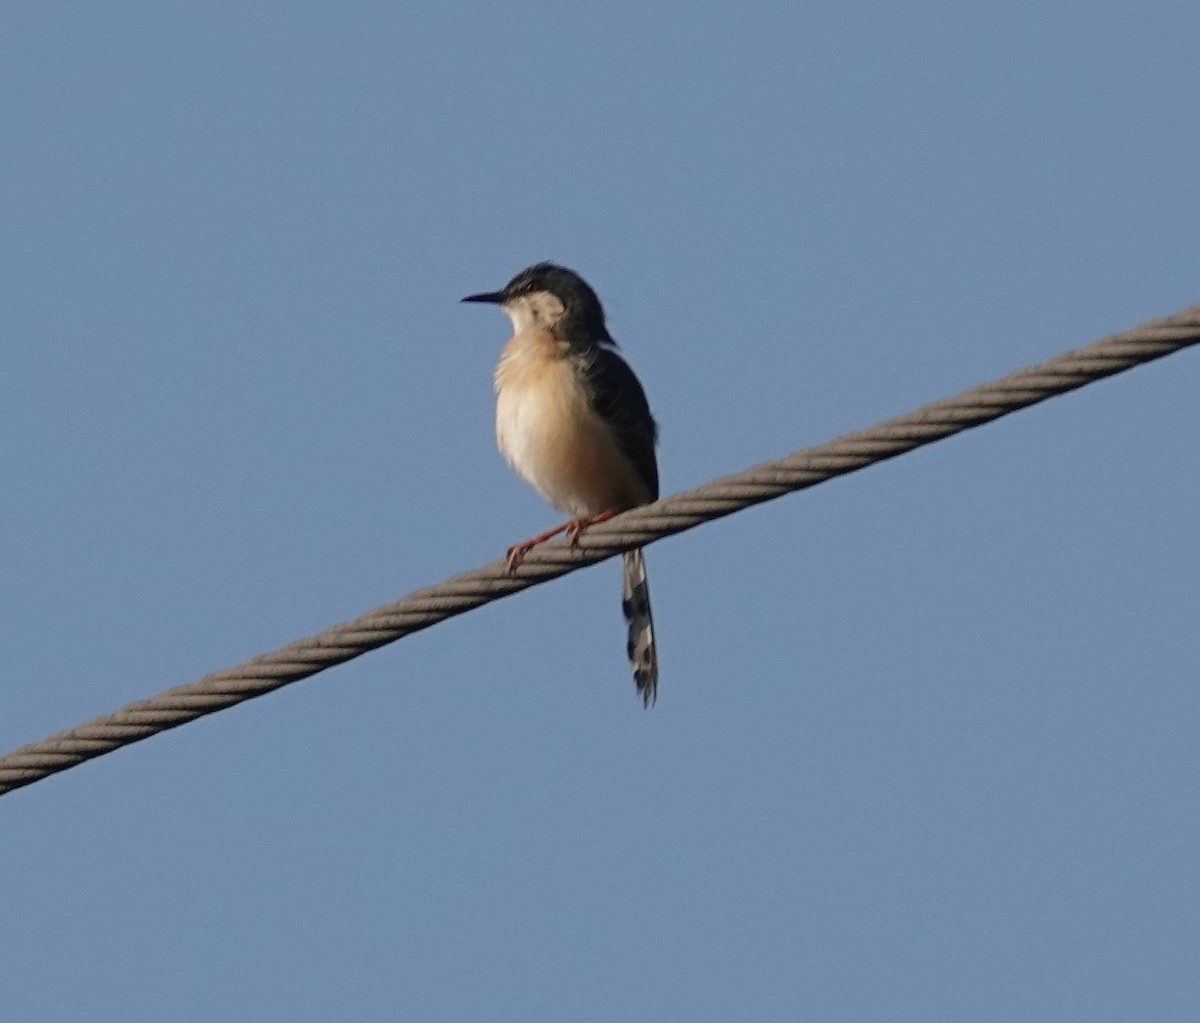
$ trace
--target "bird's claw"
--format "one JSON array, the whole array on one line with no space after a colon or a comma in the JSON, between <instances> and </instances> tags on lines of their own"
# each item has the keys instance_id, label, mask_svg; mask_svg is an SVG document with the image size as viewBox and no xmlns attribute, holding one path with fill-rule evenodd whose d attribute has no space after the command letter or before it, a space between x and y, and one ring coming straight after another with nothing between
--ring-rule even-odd
<instances>
[{"instance_id":1,"label":"bird's claw","mask_svg":"<svg viewBox=\"0 0 1200 1023\"><path fill-rule=\"evenodd\" d=\"M505 559L508 572L514 574L526 555L533 545L525 543L510 546L506 552Z\"/></svg>"}]
</instances>

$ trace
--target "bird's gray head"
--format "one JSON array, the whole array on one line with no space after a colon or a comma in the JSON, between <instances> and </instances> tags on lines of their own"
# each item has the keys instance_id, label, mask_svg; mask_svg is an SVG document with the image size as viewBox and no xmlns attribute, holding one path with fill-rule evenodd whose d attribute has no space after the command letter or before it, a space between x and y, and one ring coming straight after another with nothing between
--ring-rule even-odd
<instances>
[{"instance_id":1,"label":"bird's gray head","mask_svg":"<svg viewBox=\"0 0 1200 1023\"><path fill-rule=\"evenodd\" d=\"M576 344L600 343L615 344L607 331L603 309L595 291L574 271L550 262L542 262L522 270L501 291L467 296L461 301L497 304L511 318L516 333L533 328L548 330L561 339Z\"/></svg>"}]
</instances>

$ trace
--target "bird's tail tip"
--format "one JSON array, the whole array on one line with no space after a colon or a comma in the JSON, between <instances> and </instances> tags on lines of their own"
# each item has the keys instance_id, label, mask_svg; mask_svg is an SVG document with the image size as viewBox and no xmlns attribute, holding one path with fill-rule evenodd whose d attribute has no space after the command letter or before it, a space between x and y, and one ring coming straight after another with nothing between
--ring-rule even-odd
<instances>
[{"instance_id":1,"label":"bird's tail tip","mask_svg":"<svg viewBox=\"0 0 1200 1023\"><path fill-rule=\"evenodd\" d=\"M628 629L627 651L638 693L647 709L653 706L657 696L658 668L654 629L644 557L641 548L623 554L623 583L622 606Z\"/></svg>"}]
</instances>

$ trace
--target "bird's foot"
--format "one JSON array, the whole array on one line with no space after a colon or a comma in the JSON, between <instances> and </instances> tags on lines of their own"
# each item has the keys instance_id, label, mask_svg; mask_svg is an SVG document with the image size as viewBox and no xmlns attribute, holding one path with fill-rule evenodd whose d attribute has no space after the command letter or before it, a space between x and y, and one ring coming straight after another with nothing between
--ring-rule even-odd
<instances>
[{"instance_id":1,"label":"bird's foot","mask_svg":"<svg viewBox=\"0 0 1200 1023\"><path fill-rule=\"evenodd\" d=\"M511 546L507 549L505 558L507 569L510 574L514 573L517 569L530 549L537 544L533 541L527 541Z\"/></svg>"},{"instance_id":2,"label":"bird's foot","mask_svg":"<svg viewBox=\"0 0 1200 1023\"><path fill-rule=\"evenodd\" d=\"M611 519L617 513L612 508L592 517L577 519L566 525L566 534L571 546L578 546L581 535L588 527Z\"/></svg>"},{"instance_id":3,"label":"bird's foot","mask_svg":"<svg viewBox=\"0 0 1200 1023\"><path fill-rule=\"evenodd\" d=\"M588 527L610 519L617 513L611 509L594 516L574 519L536 536L508 548L505 559L507 568L510 573L514 573L525 557L532 548L560 534L565 532L571 547L578 546L581 535Z\"/></svg>"},{"instance_id":4,"label":"bird's foot","mask_svg":"<svg viewBox=\"0 0 1200 1023\"><path fill-rule=\"evenodd\" d=\"M506 565L510 573L515 572L528 552L534 547L573 527L574 522L567 522L527 540L509 547L506 553Z\"/></svg>"}]
</instances>

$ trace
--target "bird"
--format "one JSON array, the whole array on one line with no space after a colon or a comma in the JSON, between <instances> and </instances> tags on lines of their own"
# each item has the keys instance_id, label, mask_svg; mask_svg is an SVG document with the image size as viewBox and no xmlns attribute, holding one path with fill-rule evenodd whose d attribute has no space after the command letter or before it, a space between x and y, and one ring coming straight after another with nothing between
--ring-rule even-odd
<instances>
[{"instance_id":1,"label":"bird","mask_svg":"<svg viewBox=\"0 0 1200 1023\"><path fill-rule=\"evenodd\" d=\"M584 530L625 510L658 500L659 488L656 448L658 427L639 379L617 351L617 343L608 331L603 307L594 289L575 271L551 262L539 262L519 272L501 290L465 296L462 302L496 304L512 321L513 335L504 347L494 373L497 446L508 464L552 506L570 517L564 524L508 548L506 566L514 573L529 549L563 532L574 545ZM627 650L637 691L648 710L657 699L658 663L644 554L640 548L624 552L622 606L628 630Z\"/></svg>"}]
</instances>

